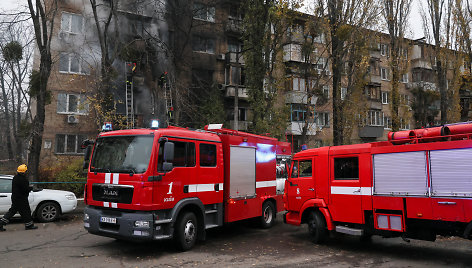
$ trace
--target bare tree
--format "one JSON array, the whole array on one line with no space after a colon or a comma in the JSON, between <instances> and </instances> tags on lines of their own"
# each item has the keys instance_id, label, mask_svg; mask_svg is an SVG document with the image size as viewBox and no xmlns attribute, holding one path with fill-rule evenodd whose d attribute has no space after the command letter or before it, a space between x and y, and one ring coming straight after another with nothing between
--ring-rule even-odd
<instances>
[{"instance_id":1,"label":"bare tree","mask_svg":"<svg viewBox=\"0 0 472 268\"><path fill-rule=\"evenodd\" d=\"M51 73L52 60L51 53L51 40L53 33L55 19L57 11L57 0L28 0L28 6L33 25L35 36L35 42L40 54L40 58L38 78L37 84L33 86L37 93L33 96L36 100L36 114L33 120L32 126L31 141L29 150L28 161L31 178L37 178L38 172L45 118L45 107L47 104L47 97L48 93L47 88L48 81Z\"/></svg>"},{"instance_id":2,"label":"bare tree","mask_svg":"<svg viewBox=\"0 0 472 268\"><path fill-rule=\"evenodd\" d=\"M399 109L400 105L399 86L399 81L403 73L405 73L407 65L403 51L407 49L408 44L405 43L405 31L407 26L409 13L410 13L411 0L383 0L382 3L383 8L382 11L389 35L390 43L390 51L391 57L389 57L389 61L392 74L392 78L391 83L392 87L391 91L392 125L392 131L397 131L400 126L400 120Z\"/></svg>"},{"instance_id":3,"label":"bare tree","mask_svg":"<svg viewBox=\"0 0 472 268\"><path fill-rule=\"evenodd\" d=\"M433 44L435 56L432 60L435 66L434 72L435 74L440 95L441 124L444 124L448 122L448 115L449 103L447 83L447 71L448 67L447 52L446 50L450 48L452 37L452 12L454 5L454 0L427 0L427 4L426 11L423 11L423 21L425 33L426 35Z\"/></svg>"},{"instance_id":4,"label":"bare tree","mask_svg":"<svg viewBox=\"0 0 472 268\"><path fill-rule=\"evenodd\" d=\"M315 19L324 19L326 28L328 33L327 37L330 48L329 57L331 61L332 75L332 87L333 117L333 141L334 145L338 145L343 144L343 139L345 135L342 117L343 117L343 102L341 101L340 90L342 86L342 76L345 65L347 54L350 48L350 44L354 44L353 40L364 34L365 29L370 29L375 25L378 14L378 8L376 0L350 0L346 1L336 0L314 0L315 12Z\"/></svg>"}]
</instances>

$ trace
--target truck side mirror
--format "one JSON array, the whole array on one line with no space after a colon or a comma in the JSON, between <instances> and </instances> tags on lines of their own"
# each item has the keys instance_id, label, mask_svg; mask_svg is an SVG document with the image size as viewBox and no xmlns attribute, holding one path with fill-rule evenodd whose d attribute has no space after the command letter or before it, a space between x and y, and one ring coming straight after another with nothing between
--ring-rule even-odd
<instances>
[{"instance_id":1,"label":"truck side mirror","mask_svg":"<svg viewBox=\"0 0 472 268\"><path fill-rule=\"evenodd\" d=\"M164 162L173 162L174 158L174 143L172 142L168 142L168 141L164 143Z\"/></svg>"},{"instance_id":2,"label":"truck side mirror","mask_svg":"<svg viewBox=\"0 0 472 268\"><path fill-rule=\"evenodd\" d=\"M173 168L173 163L169 162L164 162L162 168L164 172L168 172L172 170Z\"/></svg>"},{"instance_id":3,"label":"truck side mirror","mask_svg":"<svg viewBox=\"0 0 472 268\"><path fill-rule=\"evenodd\" d=\"M88 145L85 149L84 155L83 168L84 169L88 169L89 166L90 158L92 150L92 145Z\"/></svg>"}]
</instances>

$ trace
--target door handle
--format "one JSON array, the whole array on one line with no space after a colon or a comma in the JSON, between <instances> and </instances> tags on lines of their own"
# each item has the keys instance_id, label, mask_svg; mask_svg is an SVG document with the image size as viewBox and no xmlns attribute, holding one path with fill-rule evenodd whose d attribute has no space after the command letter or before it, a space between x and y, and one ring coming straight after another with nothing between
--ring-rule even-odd
<instances>
[{"instance_id":1,"label":"door handle","mask_svg":"<svg viewBox=\"0 0 472 268\"><path fill-rule=\"evenodd\" d=\"M0 197L7 197L7 195L0 195Z\"/></svg>"},{"instance_id":2,"label":"door handle","mask_svg":"<svg viewBox=\"0 0 472 268\"><path fill-rule=\"evenodd\" d=\"M353 193L360 193L361 189L356 189L358 190L353 191Z\"/></svg>"},{"instance_id":3,"label":"door handle","mask_svg":"<svg viewBox=\"0 0 472 268\"><path fill-rule=\"evenodd\" d=\"M438 204L445 205L456 205L456 202L438 202Z\"/></svg>"},{"instance_id":4,"label":"door handle","mask_svg":"<svg viewBox=\"0 0 472 268\"><path fill-rule=\"evenodd\" d=\"M314 188L310 188L307 190L311 191L314 191Z\"/></svg>"}]
</instances>

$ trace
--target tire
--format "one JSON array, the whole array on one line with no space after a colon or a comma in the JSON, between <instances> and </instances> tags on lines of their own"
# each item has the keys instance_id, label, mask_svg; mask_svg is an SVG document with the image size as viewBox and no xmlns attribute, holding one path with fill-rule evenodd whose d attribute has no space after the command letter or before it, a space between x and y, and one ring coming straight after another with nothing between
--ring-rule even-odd
<instances>
[{"instance_id":1,"label":"tire","mask_svg":"<svg viewBox=\"0 0 472 268\"><path fill-rule=\"evenodd\" d=\"M178 250L182 251L186 251L190 249L194 246L197 239L198 228L198 224L197 219L194 213L190 212L184 212L178 219L175 226L174 234L176 246Z\"/></svg>"},{"instance_id":2,"label":"tire","mask_svg":"<svg viewBox=\"0 0 472 268\"><path fill-rule=\"evenodd\" d=\"M310 213L310 214L308 222L308 231L311 239L313 243L318 244L320 244L326 241L328 235L328 231L326 227L326 223L323 215L318 211L314 211Z\"/></svg>"},{"instance_id":3,"label":"tire","mask_svg":"<svg viewBox=\"0 0 472 268\"><path fill-rule=\"evenodd\" d=\"M37 219L41 222L51 222L56 220L60 215L61 214L59 205L53 202L45 202L39 206L36 212Z\"/></svg>"},{"instance_id":4,"label":"tire","mask_svg":"<svg viewBox=\"0 0 472 268\"><path fill-rule=\"evenodd\" d=\"M275 208L272 202L268 201L267 201L263 203L262 210L262 214L260 218L260 224L262 228L266 229L270 228L274 225L275 221Z\"/></svg>"}]
</instances>

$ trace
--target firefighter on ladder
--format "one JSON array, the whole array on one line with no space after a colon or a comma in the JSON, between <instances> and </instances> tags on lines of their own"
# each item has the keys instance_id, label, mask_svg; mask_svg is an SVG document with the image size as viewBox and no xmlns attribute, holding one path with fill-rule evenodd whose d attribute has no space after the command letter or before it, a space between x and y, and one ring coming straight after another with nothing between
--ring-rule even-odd
<instances>
[{"instance_id":1,"label":"firefighter on ladder","mask_svg":"<svg viewBox=\"0 0 472 268\"><path fill-rule=\"evenodd\" d=\"M34 225L29 204L28 197L29 193L32 189L26 176L27 167L24 163L17 168L17 175L14 176L12 183L12 192L11 199L12 203L11 207L7 213L0 220L0 231L5 231L3 226L9 223L10 219L18 212L19 212L22 218L25 223L25 230L37 229L38 227Z\"/></svg>"}]
</instances>

